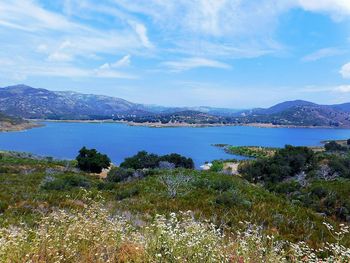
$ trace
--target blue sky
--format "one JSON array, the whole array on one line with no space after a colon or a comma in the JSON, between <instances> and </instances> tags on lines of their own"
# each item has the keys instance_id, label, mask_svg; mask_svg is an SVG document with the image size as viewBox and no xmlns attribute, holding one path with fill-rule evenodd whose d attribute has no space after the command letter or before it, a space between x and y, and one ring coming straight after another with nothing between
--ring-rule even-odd
<instances>
[{"instance_id":1,"label":"blue sky","mask_svg":"<svg viewBox=\"0 0 350 263\"><path fill-rule=\"evenodd\" d=\"M198 106L203 105L236 108L265 107L284 100L303 99L326 104L350 102L350 0L132 0L0 0L0 86L24 83L35 87L53 90L66 90L115 96L135 102L173 106Z\"/></svg>"}]
</instances>

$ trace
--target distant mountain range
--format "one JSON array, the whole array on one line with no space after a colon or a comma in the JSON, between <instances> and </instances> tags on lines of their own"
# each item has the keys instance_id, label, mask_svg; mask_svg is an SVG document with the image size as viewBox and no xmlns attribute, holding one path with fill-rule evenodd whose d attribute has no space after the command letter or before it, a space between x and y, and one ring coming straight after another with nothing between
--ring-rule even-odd
<instances>
[{"instance_id":1,"label":"distant mountain range","mask_svg":"<svg viewBox=\"0 0 350 263\"><path fill-rule=\"evenodd\" d=\"M321 105L306 101L301 100L289 101L277 104L269 108L259 108L248 110L241 110L209 107L168 107L133 103L120 98L65 91L51 91L44 89L38 89L23 85L18 85L2 88L0 88L0 112L11 116L30 119L43 119L66 120L71 119L75 120L108 119L123 120L143 123L146 122L172 123L211 124L245 124L256 123L277 125L300 126L350 127L350 103L334 105Z\"/></svg>"},{"instance_id":2,"label":"distant mountain range","mask_svg":"<svg viewBox=\"0 0 350 263\"><path fill-rule=\"evenodd\" d=\"M234 114L237 110L213 108L211 107L193 107L175 108L133 103L120 98L106 96L85 94L67 91L51 91L44 89L38 89L23 85L16 85L3 88L0 88L0 111L10 115L33 119L80 119L107 118L111 119L115 114L134 115L140 116L164 113L171 113L188 110L194 110L208 113L209 114Z\"/></svg>"}]
</instances>

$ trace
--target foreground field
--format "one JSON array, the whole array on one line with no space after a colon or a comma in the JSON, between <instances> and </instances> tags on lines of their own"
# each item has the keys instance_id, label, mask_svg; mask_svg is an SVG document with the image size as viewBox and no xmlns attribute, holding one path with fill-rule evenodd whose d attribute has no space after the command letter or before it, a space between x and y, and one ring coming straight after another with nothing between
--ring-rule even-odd
<instances>
[{"instance_id":1,"label":"foreground field","mask_svg":"<svg viewBox=\"0 0 350 263\"><path fill-rule=\"evenodd\" d=\"M154 169L141 176L115 181L110 178L100 179L98 175L84 173L76 169L74 162L64 161L55 161L49 158L39 159L25 155L4 153L0 161L0 227L0 262L218 262L318 262L315 256L325 258L326 262L347 262L349 258L350 239L347 226L300 204L292 202L281 195L269 192L260 186L252 184L240 178L213 172L203 172L186 169L163 170ZM331 256L337 258L332 261Z\"/></svg>"}]
</instances>

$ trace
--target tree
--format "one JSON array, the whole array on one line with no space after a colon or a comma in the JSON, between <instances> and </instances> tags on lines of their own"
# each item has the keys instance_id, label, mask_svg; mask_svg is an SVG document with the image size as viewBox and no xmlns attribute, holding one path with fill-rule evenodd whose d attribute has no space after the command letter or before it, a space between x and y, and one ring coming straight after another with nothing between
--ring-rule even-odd
<instances>
[{"instance_id":1,"label":"tree","mask_svg":"<svg viewBox=\"0 0 350 263\"><path fill-rule=\"evenodd\" d=\"M153 169L158 167L159 161L159 156L155 154L149 154L148 152L144 151L140 151L135 155L131 157L125 159L123 163L121 163L120 167L125 168L129 168L137 170L138 169L142 169L146 168Z\"/></svg>"},{"instance_id":2,"label":"tree","mask_svg":"<svg viewBox=\"0 0 350 263\"><path fill-rule=\"evenodd\" d=\"M350 145L350 139L347 140L347 145Z\"/></svg>"},{"instance_id":3,"label":"tree","mask_svg":"<svg viewBox=\"0 0 350 263\"><path fill-rule=\"evenodd\" d=\"M335 141L331 141L327 143L326 142L325 147L324 145L326 151L346 151L347 149L348 148L344 147L336 142Z\"/></svg>"},{"instance_id":4,"label":"tree","mask_svg":"<svg viewBox=\"0 0 350 263\"><path fill-rule=\"evenodd\" d=\"M84 147L79 151L79 155L76 158L76 159L78 163L78 168L84 171L94 173L101 173L103 169L108 168L110 165L111 161L109 157L107 155L99 153L96 149L88 149Z\"/></svg>"}]
</instances>

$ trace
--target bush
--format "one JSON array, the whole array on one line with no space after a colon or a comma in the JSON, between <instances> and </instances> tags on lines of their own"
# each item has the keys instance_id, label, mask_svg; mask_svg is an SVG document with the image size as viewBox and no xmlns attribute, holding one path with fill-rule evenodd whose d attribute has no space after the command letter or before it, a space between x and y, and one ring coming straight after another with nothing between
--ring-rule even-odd
<instances>
[{"instance_id":1,"label":"bush","mask_svg":"<svg viewBox=\"0 0 350 263\"><path fill-rule=\"evenodd\" d=\"M297 181L293 180L294 181L287 182L283 182L276 185L274 191L278 192L276 193L280 193L287 194L292 193L300 190L301 186L300 185Z\"/></svg>"},{"instance_id":2,"label":"bush","mask_svg":"<svg viewBox=\"0 0 350 263\"><path fill-rule=\"evenodd\" d=\"M81 175L68 175L70 174L55 178L51 177L46 177L43 182L41 186L43 189L48 190L65 190L77 187L89 188L91 185L90 181L85 177Z\"/></svg>"},{"instance_id":3,"label":"bush","mask_svg":"<svg viewBox=\"0 0 350 263\"><path fill-rule=\"evenodd\" d=\"M176 168L180 168L193 169L194 167L194 163L192 159L191 158L187 158L178 154L174 153L166 155L160 157L159 160L161 161L165 161L174 164Z\"/></svg>"},{"instance_id":4,"label":"bush","mask_svg":"<svg viewBox=\"0 0 350 263\"><path fill-rule=\"evenodd\" d=\"M0 200L0 214L4 213L7 208L8 208L8 203L5 202Z\"/></svg>"},{"instance_id":5,"label":"bush","mask_svg":"<svg viewBox=\"0 0 350 263\"><path fill-rule=\"evenodd\" d=\"M99 182L97 185L98 190L113 190L115 187L115 183L111 182L107 182L103 181L104 182Z\"/></svg>"},{"instance_id":6,"label":"bush","mask_svg":"<svg viewBox=\"0 0 350 263\"><path fill-rule=\"evenodd\" d=\"M330 168L332 173L336 173L340 176L346 178L350 178L350 157L346 156L345 157L336 155L332 155L329 161L329 164L328 164Z\"/></svg>"},{"instance_id":7,"label":"bush","mask_svg":"<svg viewBox=\"0 0 350 263\"><path fill-rule=\"evenodd\" d=\"M194 169L194 163L191 158L187 158L178 154L174 153L162 156L159 156L155 154L151 154L145 151L140 151L135 155L131 157L125 159L123 163L121 163L120 167L125 168L129 168L137 170L140 169L154 169L160 167L161 162L167 162L173 164L175 168L179 168Z\"/></svg>"},{"instance_id":8,"label":"bush","mask_svg":"<svg viewBox=\"0 0 350 263\"><path fill-rule=\"evenodd\" d=\"M251 202L247 200L246 200L236 191L229 191L222 193L216 197L215 202L218 205L222 205L227 207L242 206L247 208L251 207Z\"/></svg>"},{"instance_id":9,"label":"bush","mask_svg":"<svg viewBox=\"0 0 350 263\"><path fill-rule=\"evenodd\" d=\"M283 149L278 150L274 156L269 158L260 159L252 161L240 166L239 171L244 174L245 178L254 183L261 182L272 186L277 183L282 181L287 178L292 177L302 172L306 173L316 168L316 160L314 152L310 149L306 147L295 147L288 145Z\"/></svg>"},{"instance_id":10,"label":"bush","mask_svg":"<svg viewBox=\"0 0 350 263\"><path fill-rule=\"evenodd\" d=\"M125 181L129 178L133 177L135 172L135 170L131 169L127 169L115 167L114 167L108 172L106 180L110 182L114 182L116 183L120 182Z\"/></svg>"},{"instance_id":11,"label":"bush","mask_svg":"<svg viewBox=\"0 0 350 263\"><path fill-rule=\"evenodd\" d=\"M94 173L101 173L103 169L107 169L110 165L111 161L107 155L99 153L96 149L90 149L90 150L85 147L84 147L79 151L79 155L76 158L76 159L78 163L78 168L84 171Z\"/></svg>"},{"instance_id":12,"label":"bush","mask_svg":"<svg viewBox=\"0 0 350 263\"><path fill-rule=\"evenodd\" d=\"M224 167L224 165L222 161L218 161L216 160L212 162L212 166L210 167L210 171L217 172L219 172L223 171Z\"/></svg>"},{"instance_id":13,"label":"bush","mask_svg":"<svg viewBox=\"0 0 350 263\"><path fill-rule=\"evenodd\" d=\"M123 189L117 192L116 199L120 201L121 200L132 197L139 194L139 189L135 187L130 188L124 189Z\"/></svg>"},{"instance_id":14,"label":"bush","mask_svg":"<svg viewBox=\"0 0 350 263\"><path fill-rule=\"evenodd\" d=\"M150 154L145 151L140 151L135 155L131 157L125 159L123 163L121 163L120 167L123 168L128 168L137 170L138 169L150 168L151 169L157 168L159 164L159 156L154 154Z\"/></svg>"},{"instance_id":15,"label":"bush","mask_svg":"<svg viewBox=\"0 0 350 263\"><path fill-rule=\"evenodd\" d=\"M327 143L326 142L325 147L324 145L326 151L346 151L347 149L348 148L341 145L334 141L331 141Z\"/></svg>"},{"instance_id":16,"label":"bush","mask_svg":"<svg viewBox=\"0 0 350 263\"><path fill-rule=\"evenodd\" d=\"M210 188L214 189L214 190L222 192L227 191L231 189L234 189L235 187L234 182L230 179L232 178L221 177L223 178L217 178L210 182Z\"/></svg>"}]
</instances>

